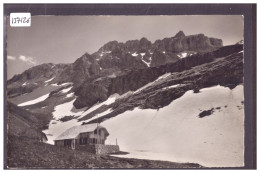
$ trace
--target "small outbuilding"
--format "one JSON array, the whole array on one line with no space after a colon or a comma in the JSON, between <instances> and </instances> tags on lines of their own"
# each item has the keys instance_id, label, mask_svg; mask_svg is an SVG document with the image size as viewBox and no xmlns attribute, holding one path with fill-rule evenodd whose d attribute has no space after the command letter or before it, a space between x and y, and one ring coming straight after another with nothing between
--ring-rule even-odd
<instances>
[{"instance_id":1,"label":"small outbuilding","mask_svg":"<svg viewBox=\"0 0 260 173\"><path fill-rule=\"evenodd\" d=\"M92 123L94 124L88 124L77 126L75 126L67 130L57 137L54 141L56 146L62 146L67 147L73 149L82 149L97 154L101 154L114 153L119 152L119 146L117 145L105 145L105 141L107 137L109 134L106 128L96 123Z\"/></svg>"}]
</instances>

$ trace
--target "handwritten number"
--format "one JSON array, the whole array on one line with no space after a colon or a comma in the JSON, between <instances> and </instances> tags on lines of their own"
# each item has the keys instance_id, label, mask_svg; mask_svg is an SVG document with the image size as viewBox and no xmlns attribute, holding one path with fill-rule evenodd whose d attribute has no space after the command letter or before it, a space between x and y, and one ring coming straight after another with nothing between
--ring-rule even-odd
<instances>
[{"instance_id":1,"label":"handwritten number","mask_svg":"<svg viewBox=\"0 0 260 173\"><path fill-rule=\"evenodd\" d=\"M12 18L12 24L19 23L29 23L31 18L21 17L23 18L15 17L17 18Z\"/></svg>"}]
</instances>

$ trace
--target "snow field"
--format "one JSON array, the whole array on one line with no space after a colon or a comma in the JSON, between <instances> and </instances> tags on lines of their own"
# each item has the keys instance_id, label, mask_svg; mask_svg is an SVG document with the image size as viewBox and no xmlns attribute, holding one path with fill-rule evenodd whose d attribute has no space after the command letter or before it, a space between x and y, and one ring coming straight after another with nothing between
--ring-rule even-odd
<instances>
[{"instance_id":1,"label":"snow field","mask_svg":"<svg viewBox=\"0 0 260 173\"><path fill-rule=\"evenodd\" d=\"M137 108L132 111L128 111L101 123L102 126L106 127L110 135L105 143L110 144L115 144L115 139L117 138L121 151L131 152L129 155L123 155L117 157L124 157L181 162L189 162L198 163L204 166L213 167L232 167L244 165L244 109L238 109L237 105L241 106L241 101L243 101L243 86L240 85L231 91L229 88L218 86L202 89L200 93L193 93L193 91L188 91L180 98L174 101L169 105L159 110L146 109L142 110ZM201 111L219 107L221 109L215 109L212 115L201 118L197 117Z\"/></svg>"},{"instance_id":2,"label":"snow field","mask_svg":"<svg viewBox=\"0 0 260 173\"><path fill-rule=\"evenodd\" d=\"M18 104L18 106L25 106L35 104L43 101L49 97L49 93L47 94L46 94L42 96L32 100Z\"/></svg>"}]
</instances>

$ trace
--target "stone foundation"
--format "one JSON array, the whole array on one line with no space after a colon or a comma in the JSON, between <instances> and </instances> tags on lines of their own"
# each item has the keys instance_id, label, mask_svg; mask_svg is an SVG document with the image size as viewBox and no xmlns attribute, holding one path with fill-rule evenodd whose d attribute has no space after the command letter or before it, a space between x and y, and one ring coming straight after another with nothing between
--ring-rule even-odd
<instances>
[{"instance_id":1,"label":"stone foundation","mask_svg":"<svg viewBox=\"0 0 260 173\"><path fill-rule=\"evenodd\" d=\"M104 154L115 153L119 152L119 146L117 145L109 145L97 144L95 145L96 153L97 154Z\"/></svg>"},{"instance_id":2,"label":"stone foundation","mask_svg":"<svg viewBox=\"0 0 260 173\"><path fill-rule=\"evenodd\" d=\"M96 154L105 154L116 153L120 151L118 145L108 145L100 144L96 144L94 145L79 145L79 146L75 148L78 149L90 152Z\"/></svg>"}]
</instances>

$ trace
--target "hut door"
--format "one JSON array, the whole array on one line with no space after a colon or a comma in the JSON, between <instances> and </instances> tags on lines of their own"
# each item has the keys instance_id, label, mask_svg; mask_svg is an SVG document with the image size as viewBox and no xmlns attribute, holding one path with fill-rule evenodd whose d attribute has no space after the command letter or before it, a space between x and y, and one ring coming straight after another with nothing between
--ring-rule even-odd
<instances>
[{"instance_id":1,"label":"hut door","mask_svg":"<svg viewBox=\"0 0 260 173\"><path fill-rule=\"evenodd\" d=\"M71 145L72 149L75 149L75 139L73 139Z\"/></svg>"}]
</instances>

